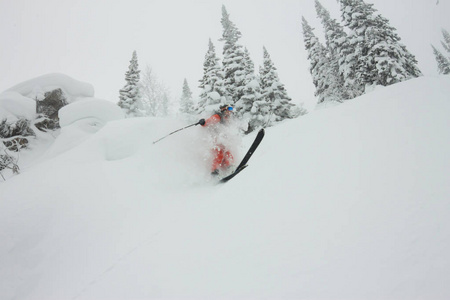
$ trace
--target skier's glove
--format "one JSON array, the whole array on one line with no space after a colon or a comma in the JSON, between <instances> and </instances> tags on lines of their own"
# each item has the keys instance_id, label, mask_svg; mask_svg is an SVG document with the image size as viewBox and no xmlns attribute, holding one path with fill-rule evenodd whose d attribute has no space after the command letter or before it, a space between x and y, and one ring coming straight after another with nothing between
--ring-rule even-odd
<instances>
[{"instance_id":1,"label":"skier's glove","mask_svg":"<svg viewBox=\"0 0 450 300\"><path fill-rule=\"evenodd\" d=\"M203 126L204 124L205 126L205 119L200 119L198 123L199 124Z\"/></svg>"}]
</instances>

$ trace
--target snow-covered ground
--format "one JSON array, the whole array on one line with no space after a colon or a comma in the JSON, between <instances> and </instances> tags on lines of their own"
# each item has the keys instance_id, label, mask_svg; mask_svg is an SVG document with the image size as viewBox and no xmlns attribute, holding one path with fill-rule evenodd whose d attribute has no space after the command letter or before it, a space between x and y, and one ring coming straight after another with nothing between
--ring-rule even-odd
<instances>
[{"instance_id":1,"label":"snow-covered ground","mask_svg":"<svg viewBox=\"0 0 450 300\"><path fill-rule=\"evenodd\" d=\"M268 129L264 140L250 161L250 166L229 183L218 185L210 180L205 155L204 129L198 126L187 129L154 144L154 140L188 124L179 120L142 118L124 119L117 115L110 119L101 116L82 118L72 104L68 105L61 133L46 152L33 160L20 174L0 184L0 299L62 300L69 299L450 299L450 154L450 76L420 78L375 91L338 106L320 110ZM237 156L241 157L254 136L244 137ZM31 156L38 151L21 154Z\"/></svg>"}]
</instances>

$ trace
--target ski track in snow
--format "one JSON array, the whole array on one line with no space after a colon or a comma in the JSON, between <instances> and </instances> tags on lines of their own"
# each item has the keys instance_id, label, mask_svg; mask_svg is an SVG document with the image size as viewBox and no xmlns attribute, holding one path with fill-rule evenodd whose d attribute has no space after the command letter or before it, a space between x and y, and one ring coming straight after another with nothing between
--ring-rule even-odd
<instances>
[{"instance_id":1,"label":"ski track in snow","mask_svg":"<svg viewBox=\"0 0 450 300\"><path fill-rule=\"evenodd\" d=\"M124 262L127 258L143 246L145 246L151 244L155 237L156 237L162 232L160 231L159 231L141 243L136 246L126 253L118 258L112 265L102 272L84 288L83 288L81 292L71 299L75 300L78 299L84 295L88 290L99 282L104 278L111 272L120 264Z\"/></svg>"}]
</instances>

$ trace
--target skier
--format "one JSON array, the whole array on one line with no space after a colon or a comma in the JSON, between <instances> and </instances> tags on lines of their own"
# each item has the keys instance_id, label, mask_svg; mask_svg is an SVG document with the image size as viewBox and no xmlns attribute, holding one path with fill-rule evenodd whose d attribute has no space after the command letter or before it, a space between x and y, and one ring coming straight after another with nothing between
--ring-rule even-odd
<instances>
[{"instance_id":1,"label":"skier","mask_svg":"<svg viewBox=\"0 0 450 300\"><path fill-rule=\"evenodd\" d=\"M212 151L213 159L211 169L211 175L219 175L219 171L225 171L231 167L234 162L234 158L229 149L226 148L222 141L227 136L223 132L223 126L229 124L230 119L233 113L233 106L229 105L221 105L219 111L207 119L201 119L198 123L203 127L207 127L210 131L211 135L213 135L213 141L214 145L211 150Z\"/></svg>"}]
</instances>

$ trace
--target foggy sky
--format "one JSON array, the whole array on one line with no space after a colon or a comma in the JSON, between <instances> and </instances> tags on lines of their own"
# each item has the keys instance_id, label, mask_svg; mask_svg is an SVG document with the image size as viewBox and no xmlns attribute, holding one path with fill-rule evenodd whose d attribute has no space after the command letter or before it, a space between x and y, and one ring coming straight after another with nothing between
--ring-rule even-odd
<instances>
[{"instance_id":1,"label":"foggy sky","mask_svg":"<svg viewBox=\"0 0 450 300\"><path fill-rule=\"evenodd\" d=\"M48 73L59 72L94 85L96 97L118 102L118 92L125 84L124 78L133 50L137 51L140 69L144 70L146 65L151 66L155 74L170 87L172 98L179 99L184 77L188 80L189 85L195 96L199 95L198 82L203 76L203 62L210 37L216 47L216 53L222 59L221 24L221 7L224 3L231 19L242 33L241 44L248 49L257 71L262 61L263 52L262 47L266 47L278 71L280 79L295 103L304 103L307 108L315 104L313 87L302 34L301 17L304 16L315 29L315 34L323 40L323 29L315 13L313 0L178 0L130 0L126 1L88 0L0 0L0 92L28 79ZM388 18L407 47L418 59L420 68L425 75L437 75L437 68L431 48L431 42L440 49L441 31L443 27L450 31L450 1L440 1L438 6L435 0L372 0L366 2L374 4L379 13ZM322 5L329 10L332 16L340 21L339 5L336 0L321 0Z\"/></svg>"}]
</instances>

